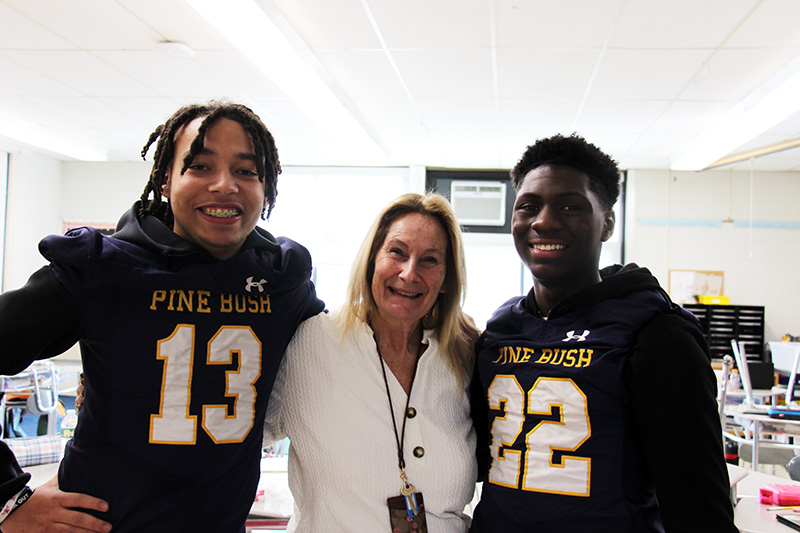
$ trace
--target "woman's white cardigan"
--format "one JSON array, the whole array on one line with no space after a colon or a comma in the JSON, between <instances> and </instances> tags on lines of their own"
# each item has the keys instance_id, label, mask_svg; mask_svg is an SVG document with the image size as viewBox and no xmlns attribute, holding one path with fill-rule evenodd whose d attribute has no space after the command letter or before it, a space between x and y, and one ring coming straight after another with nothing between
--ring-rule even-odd
<instances>
[{"instance_id":1,"label":"woman's white cardigan","mask_svg":"<svg viewBox=\"0 0 800 533\"><path fill-rule=\"evenodd\" d=\"M305 532L390 532L386 498L400 495L401 481L399 474L397 448L381 366L371 329L365 324L343 339L336 323L330 315L324 313L306 320L297 331L287 351L270 398L265 427L265 443L289 436L290 440L289 465L289 484L296 503L288 531ZM476 476L475 435L470 418L467 389L460 385L439 349L439 343L432 331L425 331L423 340L428 346L419 361L409 404L416 414L406 421L404 452L408 479L424 497L430 533L467 531L469 520L462 512L473 496ZM387 366L387 377L399 433L407 396Z\"/></svg>"}]
</instances>

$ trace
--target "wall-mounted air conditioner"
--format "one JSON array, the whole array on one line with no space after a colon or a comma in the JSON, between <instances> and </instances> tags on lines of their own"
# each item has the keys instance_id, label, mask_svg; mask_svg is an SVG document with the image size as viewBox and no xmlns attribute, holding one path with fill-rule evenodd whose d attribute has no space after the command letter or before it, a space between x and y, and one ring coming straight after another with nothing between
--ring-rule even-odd
<instances>
[{"instance_id":1,"label":"wall-mounted air conditioner","mask_svg":"<svg viewBox=\"0 0 800 533\"><path fill-rule=\"evenodd\" d=\"M504 226L506 222L506 183L494 181L454 180L451 183L450 199L459 223L463 225L494 226Z\"/></svg>"}]
</instances>

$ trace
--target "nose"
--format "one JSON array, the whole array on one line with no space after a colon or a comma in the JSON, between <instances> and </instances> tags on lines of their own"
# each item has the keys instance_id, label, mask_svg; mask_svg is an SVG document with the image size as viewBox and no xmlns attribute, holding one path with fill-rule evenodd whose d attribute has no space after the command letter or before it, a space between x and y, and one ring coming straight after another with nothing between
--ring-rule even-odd
<instances>
[{"instance_id":1,"label":"nose","mask_svg":"<svg viewBox=\"0 0 800 533\"><path fill-rule=\"evenodd\" d=\"M416 258L410 258L403 263L400 275L401 278L406 281L415 281L418 277L418 264Z\"/></svg>"},{"instance_id":2,"label":"nose","mask_svg":"<svg viewBox=\"0 0 800 533\"><path fill-rule=\"evenodd\" d=\"M229 194L238 191L238 186L234 175L227 169L219 169L214 175L210 184L210 190L214 192L219 192L225 194Z\"/></svg>"},{"instance_id":3,"label":"nose","mask_svg":"<svg viewBox=\"0 0 800 533\"><path fill-rule=\"evenodd\" d=\"M556 208L548 206L543 206L539 212L531 219L531 228L538 233L545 233L562 227L558 211Z\"/></svg>"}]
</instances>

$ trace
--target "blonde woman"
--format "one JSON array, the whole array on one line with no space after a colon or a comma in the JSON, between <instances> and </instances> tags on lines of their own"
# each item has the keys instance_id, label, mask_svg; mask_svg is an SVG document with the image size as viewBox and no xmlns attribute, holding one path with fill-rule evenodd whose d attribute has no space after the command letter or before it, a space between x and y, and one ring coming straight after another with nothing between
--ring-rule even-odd
<instances>
[{"instance_id":1,"label":"blonde woman","mask_svg":"<svg viewBox=\"0 0 800 533\"><path fill-rule=\"evenodd\" d=\"M468 388L473 362L473 342L479 333L461 308L465 287L465 267L460 229L448 201L439 195L404 194L387 206L374 222L354 262L346 305L336 313L316 316L302 324L290 345L273 390L266 419L265 440L272 441L288 436L292 441L289 456L289 484L296 502L289 532L420 530L425 522L429 532L465 532L470 521L462 512L473 495L476 480L475 435L469 413Z\"/></svg>"}]
</instances>

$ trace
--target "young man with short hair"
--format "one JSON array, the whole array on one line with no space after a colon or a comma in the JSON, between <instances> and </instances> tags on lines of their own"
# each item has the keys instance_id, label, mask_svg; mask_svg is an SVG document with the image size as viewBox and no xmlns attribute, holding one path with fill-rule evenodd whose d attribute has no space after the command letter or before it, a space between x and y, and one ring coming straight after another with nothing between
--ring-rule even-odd
<instances>
[{"instance_id":1,"label":"young man with short hair","mask_svg":"<svg viewBox=\"0 0 800 533\"><path fill-rule=\"evenodd\" d=\"M619 171L615 161L581 137L556 135L531 145L511 173L517 193L511 228L517 252L533 276L533 287L527 296L511 298L494 313L478 343L472 410L479 437L479 457L488 462L481 498L474 514L471 532L543 532L642 533L735 532L716 401L716 385L707 347L693 316L672 302L649 271L634 264L599 269L600 249L615 229L613 207L619 193Z\"/></svg>"}]
</instances>

